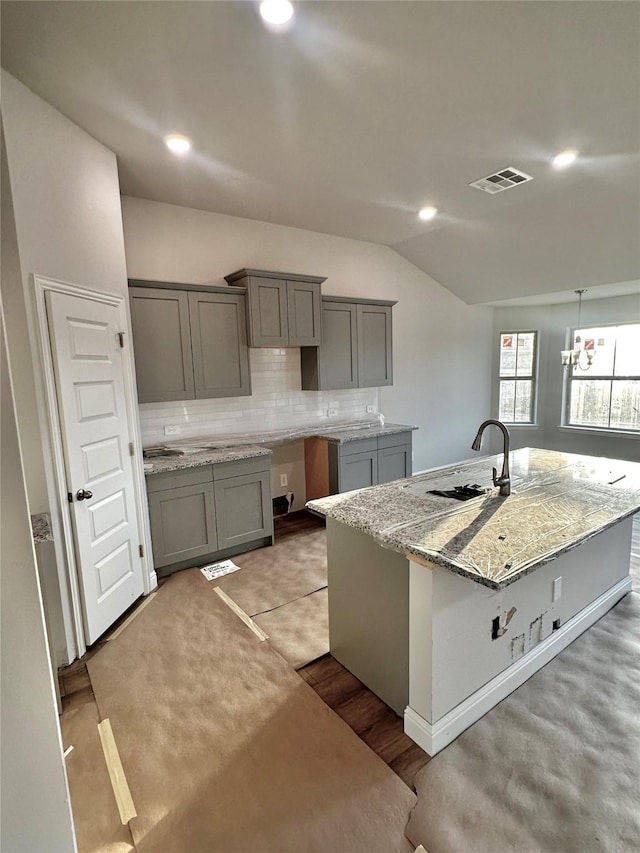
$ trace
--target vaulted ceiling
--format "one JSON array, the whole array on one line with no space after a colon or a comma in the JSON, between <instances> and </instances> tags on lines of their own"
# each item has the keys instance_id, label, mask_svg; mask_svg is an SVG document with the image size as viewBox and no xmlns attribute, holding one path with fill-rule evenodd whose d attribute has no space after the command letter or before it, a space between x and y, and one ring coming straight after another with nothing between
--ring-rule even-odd
<instances>
[{"instance_id":1,"label":"vaulted ceiling","mask_svg":"<svg viewBox=\"0 0 640 853\"><path fill-rule=\"evenodd\" d=\"M110 0L29 2L2 0L2 66L117 154L123 194L386 244L470 304L533 297L584 287L617 286L617 292L640 279L640 2L628 2L531 2L480 0L473 2L327 2L299 2L292 27L277 34L264 27L254 2L114 2ZM493 196L468 184L510 165L532 176L533 180ZM193 140L192 154L179 161L165 149L161 138L168 132L181 132ZM558 172L550 166L550 156L570 147L581 153L573 167ZM415 214L426 204L438 207L436 219L422 223Z\"/></svg>"}]
</instances>

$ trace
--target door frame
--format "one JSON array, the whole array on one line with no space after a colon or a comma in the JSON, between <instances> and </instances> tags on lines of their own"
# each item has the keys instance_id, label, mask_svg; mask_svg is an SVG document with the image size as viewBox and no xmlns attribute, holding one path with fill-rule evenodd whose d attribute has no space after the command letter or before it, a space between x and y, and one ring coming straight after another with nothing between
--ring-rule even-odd
<instances>
[{"instance_id":1,"label":"door frame","mask_svg":"<svg viewBox=\"0 0 640 853\"><path fill-rule=\"evenodd\" d=\"M140 565L143 576L143 594L147 595L157 587L157 577L154 569L142 453L142 444L139 424L130 317L126 297L33 274L33 291L35 304L40 363L51 455L52 489L49 494L52 499L51 514L65 633L73 642L76 657L81 657L86 652L86 643L73 529L67 493L67 482L53 361L46 308L46 292L56 292L96 302L116 308L121 329L124 333L123 361L127 422L136 452L131 458L135 501L143 554Z\"/></svg>"}]
</instances>

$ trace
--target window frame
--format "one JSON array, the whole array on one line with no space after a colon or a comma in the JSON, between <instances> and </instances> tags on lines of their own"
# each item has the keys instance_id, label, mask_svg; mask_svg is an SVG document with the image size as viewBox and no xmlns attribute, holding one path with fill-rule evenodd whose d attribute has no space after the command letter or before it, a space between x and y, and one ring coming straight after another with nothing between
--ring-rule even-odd
<instances>
[{"instance_id":1,"label":"window frame","mask_svg":"<svg viewBox=\"0 0 640 853\"><path fill-rule=\"evenodd\" d=\"M498 369L497 373L498 387L497 414L500 418L500 408L501 386L503 381L531 380L531 396L529 416L529 421L519 421L503 420L503 422L511 427L528 427L537 426L538 378L539 333L538 329L499 330L498 337ZM517 350L516 354L516 373L512 376L501 376L500 360L501 362L502 338L505 334L515 336L529 334L534 336L533 341L532 374L517 376Z\"/></svg>"},{"instance_id":2,"label":"window frame","mask_svg":"<svg viewBox=\"0 0 640 853\"><path fill-rule=\"evenodd\" d=\"M625 427L600 426L588 424L573 423L570 418L571 410L572 382L588 380L608 381L612 392L614 382L621 381L640 381L640 375L615 375L591 374L589 369L582 371L577 366L564 368L563 387L563 402L561 427L566 429L591 431L595 433L616 436L640 436L640 428L636 429ZM616 328L631 326L637 327L640 333L640 321L624 322L601 323L569 327L567 334L567 341L573 342L578 331L584 332L585 328ZM609 425L611 420L611 401L614 394L610 393L608 414ZM567 343L566 348L571 348L571 343ZM615 352L613 367L615 372Z\"/></svg>"}]
</instances>

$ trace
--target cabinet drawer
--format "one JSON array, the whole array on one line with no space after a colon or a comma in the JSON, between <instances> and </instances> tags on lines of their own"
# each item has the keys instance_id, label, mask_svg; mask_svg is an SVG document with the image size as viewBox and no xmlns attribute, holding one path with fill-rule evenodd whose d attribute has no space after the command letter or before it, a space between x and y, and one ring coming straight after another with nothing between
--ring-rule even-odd
<instances>
[{"instance_id":1,"label":"cabinet drawer","mask_svg":"<svg viewBox=\"0 0 640 853\"><path fill-rule=\"evenodd\" d=\"M148 493L152 493L164 490L210 482L213 480L211 465L203 465L192 468L154 474L147 476L146 480Z\"/></svg>"},{"instance_id":2,"label":"cabinet drawer","mask_svg":"<svg viewBox=\"0 0 640 853\"><path fill-rule=\"evenodd\" d=\"M393 434L381 436L378 437L378 448L381 449L398 446L406 444L411 444L412 436L410 431L406 431Z\"/></svg>"},{"instance_id":3,"label":"cabinet drawer","mask_svg":"<svg viewBox=\"0 0 640 853\"><path fill-rule=\"evenodd\" d=\"M270 456L261 456L245 459L232 461L213 465L213 478L215 482L233 477L270 471Z\"/></svg>"},{"instance_id":4,"label":"cabinet drawer","mask_svg":"<svg viewBox=\"0 0 640 853\"><path fill-rule=\"evenodd\" d=\"M356 453L362 453L366 452L377 451L378 447L378 440L375 436L371 438L358 439L346 442L344 444L338 445L340 457L350 456Z\"/></svg>"}]
</instances>

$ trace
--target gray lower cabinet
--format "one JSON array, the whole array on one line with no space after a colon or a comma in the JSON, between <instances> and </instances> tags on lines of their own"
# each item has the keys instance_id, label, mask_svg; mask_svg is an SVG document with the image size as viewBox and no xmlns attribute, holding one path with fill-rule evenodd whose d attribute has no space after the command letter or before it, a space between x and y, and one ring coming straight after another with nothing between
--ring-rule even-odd
<instances>
[{"instance_id":1,"label":"gray lower cabinet","mask_svg":"<svg viewBox=\"0 0 640 853\"><path fill-rule=\"evenodd\" d=\"M392 334L392 306L396 303L348 299L339 297L322 297L322 344L318 347L302 347L301 352L302 390L332 390L391 385L393 381Z\"/></svg>"},{"instance_id":2,"label":"gray lower cabinet","mask_svg":"<svg viewBox=\"0 0 640 853\"><path fill-rule=\"evenodd\" d=\"M151 287L153 283L137 281L129 290L139 403L251 395L251 391L246 330L245 294L224 288Z\"/></svg>"},{"instance_id":3,"label":"gray lower cabinet","mask_svg":"<svg viewBox=\"0 0 640 853\"><path fill-rule=\"evenodd\" d=\"M155 567L160 575L203 562L207 559L222 558L273 542L273 524L270 485L270 464L267 456L147 476L147 485L152 541Z\"/></svg>"},{"instance_id":4,"label":"gray lower cabinet","mask_svg":"<svg viewBox=\"0 0 640 853\"><path fill-rule=\"evenodd\" d=\"M378 483L380 484L412 476L412 436L411 431L390 436L378 437Z\"/></svg>"},{"instance_id":5,"label":"gray lower cabinet","mask_svg":"<svg viewBox=\"0 0 640 853\"><path fill-rule=\"evenodd\" d=\"M224 278L229 284L246 288L248 304L248 340L251 347L277 347L318 346L321 341L321 319L320 286L325 278L257 270L242 269Z\"/></svg>"},{"instance_id":6,"label":"gray lower cabinet","mask_svg":"<svg viewBox=\"0 0 640 853\"><path fill-rule=\"evenodd\" d=\"M331 494L335 494L376 485L412 476L412 433L408 431L387 436L349 441L342 444L329 443L328 450L329 472L329 488Z\"/></svg>"}]
</instances>

